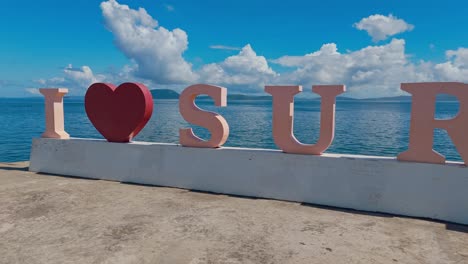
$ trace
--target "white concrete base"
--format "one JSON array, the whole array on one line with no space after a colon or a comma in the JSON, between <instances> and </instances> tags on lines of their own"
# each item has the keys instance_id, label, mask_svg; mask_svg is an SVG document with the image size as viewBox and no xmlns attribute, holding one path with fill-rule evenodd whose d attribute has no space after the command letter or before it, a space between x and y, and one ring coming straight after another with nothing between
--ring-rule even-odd
<instances>
[{"instance_id":1,"label":"white concrete base","mask_svg":"<svg viewBox=\"0 0 468 264\"><path fill-rule=\"evenodd\" d=\"M350 155L328 154L316 156L287 154L274 150L231 148L207 149L182 147L178 145L140 142L128 143L110 143L101 140L75 139L66 140L46 139L33 139L29 171L146 184L175 187L220 193L259 197L310 203L363 210L437 219L460 223L468 225L468 168L459 163L451 163L443 165L403 162L398 162L393 158Z\"/></svg>"}]
</instances>

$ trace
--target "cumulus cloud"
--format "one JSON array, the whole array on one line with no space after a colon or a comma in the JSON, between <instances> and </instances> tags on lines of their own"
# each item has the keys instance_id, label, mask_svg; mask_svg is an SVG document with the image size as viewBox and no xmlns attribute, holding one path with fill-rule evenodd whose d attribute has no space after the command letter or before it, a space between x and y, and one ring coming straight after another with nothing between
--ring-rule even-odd
<instances>
[{"instance_id":1,"label":"cumulus cloud","mask_svg":"<svg viewBox=\"0 0 468 264\"><path fill-rule=\"evenodd\" d=\"M266 57L257 55L255 51L254 51L249 43L241 49L241 50L238 54L227 58L220 63L212 63L203 66L199 72L201 81L214 84L227 85L232 85L251 90L253 88L256 92L260 86L261 88L279 75L269 67Z\"/></svg>"},{"instance_id":2,"label":"cumulus cloud","mask_svg":"<svg viewBox=\"0 0 468 264\"><path fill-rule=\"evenodd\" d=\"M81 93L85 91L92 83L99 82L103 82L107 80L106 76L102 74L94 74L89 66L83 66L79 68L74 68L71 63L62 70L62 75L58 77L55 77L47 79L39 79L34 81L38 86L46 88L59 87L69 88L71 93ZM28 88L26 91L30 93L34 93L33 88Z\"/></svg>"},{"instance_id":3,"label":"cumulus cloud","mask_svg":"<svg viewBox=\"0 0 468 264\"><path fill-rule=\"evenodd\" d=\"M468 82L468 48L459 48L456 50L450 50L446 51L447 62L436 64L435 67L437 77L442 80L451 81Z\"/></svg>"},{"instance_id":4,"label":"cumulus cloud","mask_svg":"<svg viewBox=\"0 0 468 264\"><path fill-rule=\"evenodd\" d=\"M337 84L342 83L347 85L349 89L348 95L352 95L358 97L364 97L396 95L401 94L399 88L401 82L420 81L424 81L433 79L433 75L427 64L423 63L415 64L409 62L405 53L405 41L400 39L393 39L389 44L378 46L369 46L353 52L344 53L339 53L335 43L324 44L319 50L303 56L284 56L272 61L280 65L294 68L294 70L281 75L280 81L286 83L296 83L308 86L315 84Z\"/></svg>"},{"instance_id":5,"label":"cumulus cloud","mask_svg":"<svg viewBox=\"0 0 468 264\"><path fill-rule=\"evenodd\" d=\"M452 59L453 59L453 62L456 67L460 67L466 69L468 68L468 48L459 48L456 50L448 50L446 53L447 58Z\"/></svg>"},{"instance_id":6,"label":"cumulus cloud","mask_svg":"<svg viewBox=\"0 0 468 264\"><path fill-rule=\"evenodd\" d=\"M131 60L130 64L118 69L109 70L104 74L95 74L88 65L76 69L71 65L64 68L61 76L49 79L40 79L35 82L42 87L65 87L83 92L92 82L110 82L117 84L128 81L141 82L151 88L167 88L179 91L191 83L206 83L225 86L232 93L263 93L264 85L279 84L295 84L307 87L316 84L344 84L349 88L345 96L360 97L380 97L401 95L400 82L451 81L468 82L468 48L461 47L457 49L446 51L446 59L440 63L411 60L405 50L405 39L393 39L388 43L380 45L371 45L354 51L340 52L336 43L326 43L318 50L299 56L284 56L274 59L268 59L259 54L248 44L239 50L238 54L230 56L219 62L202 65L195 69L181 56L188 47L188 36L182 29L166 30L143 9L131 9L127 6L118 4L115 0L110 0L100 4L108 28L114 34L116 46ZM409 29L414 27L391 15L387 17L379 15L374 15L360 21L354 26L368 31L371 36L378 40ZM211 48L237 50L237 47L212 44Z\"/></svg>"},{"instance_id":7,"label":"cumulus cloud","mask_svg":"<svg viewBox=\"0 0 468 264\"><path fill-rule=\"evenodd\" d=\"M72 86L76 86L80 88L85 88L89 87L92 83L104 81L105 77L104 75L95 75L89 66L83 66L80 68L74 68L71 64L66 67L63 69L64 75L63 79L68 82L75 84Z\"/></svg>"},{"instance_id":8,"label":"cumulus cloud","mask_svg":"<svg viewBox=\"0 0 468 264\"><path fill-rule=\"evenodd\" d=\"M116 46L129 58L133 60L137 66L135 73L137 76L151 80L158 84L190 83L197 79L196 75L192 70L192 65L185 60L182 55L188 46L188 38L186 32L178 28L171 31L159 25L157 21L148 14L145 9L141 8L137 10L130 9L127 5L122 5L114 0L109 0L100 4L106 27L113 33Z\"/></svg>"},{"instance_id":9,"label":"cumulus cloud","mask_svg":"<svg viewBox=\"0 0 468 264\"><path fill-rule=\"evenodd\" d=\"M278 80L283 83L300 84L307 86L315 84L346 84L348 88L347 95L357 97L380 97L401 95L400 84L406 82L451 81L468 82L468 48L460 48L456 50L450 50L446 52L447 61L440 63L422 61L414 62L408 59L405 49L405 41L401 39L393 39L390 43L383 45L369 46L356 51L345 53L339 53L335 43L324 44L319 50L302 56L284 56L271 61L282 66L293 68L282 75Z\"/></svg>"},{"instance_id":10,"label":"cumulus cloud","mask_svg":"<svg viewBox=\"0 0 468 264\"><path fill-rule=\"evenodd\" d=\"M362 19L358 22L354 24L354 27L360 30L364 30L371 36L373 41L375 42L387 39L388 37L407 31L411 31L414 27L413 25L409 24L402 19L400 19L392 15L387 16L376 14Z\"/></svg>"}]
</instances>

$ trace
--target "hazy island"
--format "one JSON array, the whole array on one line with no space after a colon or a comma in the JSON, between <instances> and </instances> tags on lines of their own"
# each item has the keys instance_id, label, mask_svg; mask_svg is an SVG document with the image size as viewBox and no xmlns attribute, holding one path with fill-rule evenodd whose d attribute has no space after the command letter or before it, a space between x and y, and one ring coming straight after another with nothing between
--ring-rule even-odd
<instances>
[{"instance_id":1,"label":"hazy island","mask_svg":"<svg viewBox=\"0 0 468 264\"><path fill-rule=\"evenodd\" d=\"M337 101L364 101L387 102L411 102L411 96L396 96L392 97L370 98L361 98L363 99L356 98L352 98L341 95L336 97ZM179 93L173 90L167 89L152 89L151 92L153 99L178 99L180 95ZM230 100L272 100L272 98L269 94L267 95L257 95L235 94L228 94L227 99ZM442 94L437 97L437 101L457 101L456 97L446 94ZM211 100L211 97L201 95L196 100ZM320 100L320 97L311 97L309 98L301 98L298 100Z\"/></svg>"}]
</instances>

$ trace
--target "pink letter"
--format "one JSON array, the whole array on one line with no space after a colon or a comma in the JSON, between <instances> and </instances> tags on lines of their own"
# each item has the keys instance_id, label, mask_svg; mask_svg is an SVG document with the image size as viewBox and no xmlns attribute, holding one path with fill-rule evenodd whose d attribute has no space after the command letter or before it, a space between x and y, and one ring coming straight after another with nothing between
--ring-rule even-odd
<instances>
[{"instance_id":1,"label":"pink letter","mask_svg":"<svg viewBox=\"0 0 468 264\"><path fill-rule=\"evenodd\" d=\"M208 95L214 99L215 105L223 107L227 105L227 88L203 84L198 84L187 87L181 94L179 100L179 109L182 116L186 121L206 128L210 131L211 137L209 141L205 141L195 135L194 134L192 128L180 129L179 133L180 137L180 143L182 146L193 147L214 148L219 147L225 143L229 134L229 126L225 119L220 115L216 113L202 110L195 103L195 98L202 93Z\"/></svg>"},{"instance_id":2,"label":"pink letter","mask_svg":"<svg viewBox=\"0 0 468 264\"><path fill-rule=\"evenodd\" d=\"M433 132L435 128L445 129L466 164L468 163L468 142L467 138L468 128L468 84L452 82L435 82L431 83L405 83L401 84L401 89L412 94L412 104L410 130L409 145L408 150L398 155L397 159L403 161L409 161L441 164L445 163L445 157L432 149L433 145ZM442 93L456 96L459 102L459 113L453 119L445 120L434 119L436 96Z\"/></svg>"},{"instance_id":3,"label":"pink letter","mask_svg":"<svg viewBox=\"0 0 468 264\"><path fill-rule=\"evenodd\" d=\"M69 139L69 135L64 129L64 119L63 100L63 96L68 93L68 89L64 88L42 88L44 89L39 89L40 93L44 95L45 99L46 128L46 130L41 137L46 138Z\"/></svg>"},{"instance_id":4,"label":"pink letter","mask_svg":"<svg viewBox=\"0 0 468 264\"><path fill-rule=\"evenodd\" d=\"M330 145L334 136L335 114L335 97L345 91L345 85L319 85L312 87L312 91L321 96L321 115L320 134L318 142L313 145L302 144L296 139L293 133L294 113L294 95L302 92L302 86L266 86L265 91L273 96L273 135L275 143L282 151L289 153L321 155Z\"/></svg>"}]
</instances>

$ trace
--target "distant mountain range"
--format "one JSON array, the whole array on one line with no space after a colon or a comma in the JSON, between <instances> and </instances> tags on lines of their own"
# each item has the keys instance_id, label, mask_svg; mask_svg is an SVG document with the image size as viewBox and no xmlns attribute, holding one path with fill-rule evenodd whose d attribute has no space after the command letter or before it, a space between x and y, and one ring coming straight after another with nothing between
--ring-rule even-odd
<instances>
[{"instance_id":1,"label":"distant mountain range","mask_svg":"<svg viewBox=\"0 0 468 264\"><path fill-rule=\"evenodd\" d=\"M343 96L338 96L336 101L367 101L390 102L411 102L411 96L397 96L393 97L371 98L359 99ZM173 90L167 89L154 89L150 90L153 97L153 99L179 99L179 93ZM256 95L234 94L228 94L227 99L230 100L270 100L273 98L269 95ZM437 97L438 101L458 101L454 96L443 94ZM207 96L201 96L196 99L200 100L204 100L211 99ZM316 98L302 99L303 100L318 100L321 98L317 97Z\"/></svg>"},{"instance_id":2,"label":"distant mountain range","mask_svg":"<svg viewBox=\"0 0 468 264\"><path fill-rule=\"evenodd\" d=\"M149 91L152 93L153 99L178 99L180 94L175 91L168 89L154 89Z\"/></svg>"},{"instance_id":3,"label":"distant mountain range","mask_svg":"<svg viewBox=\"0 0 468 264\"><path fill-rule=\"evenodd\" d=\"M411 96L399 96L391 97L371 98L367 98L361 99L348 97L340 95L335 99L338 101L357 101L380 102L411 102ZM178 99L180 95L179 93L173 90L167 89L154 89L150 91L154 99L160 99L164 100L171 99ZM228 94L228 100L270 100L273 98L269 95L257 95L235 94ZM438 101L454 102L458 101L456 97L446 94L442 94L437 97ZM82 96L65 96L70 100L76 100L80 101L85 98ZM319 96L312 98L299 98L296 100L306 100L315 101L320 100ZM197 100L210 100L212 99L205 95L200 95L202 96L197 97ZM24 99L38 99L43 97L41 96L34 96L36 97L20 98L14 98L19 100ZM0 98L1 99L10 99L8 98Z\"/></svg>"},{"instance_id":4,"label":"distant mountain range","mask_svg":"<svg viewBox=\"0 0 468 264\"><path fill-rule=\"evenodd\" d=\"M150 90L153 97L153 99L178 99L180 95L180 94L175 91L168 89L152 89L154 90ZM271 96L267 95L263 96L248 95L240 94L231 94L233 95L228 95L228 100L271 100ZM202 100L206 99L210 99L209 98L208 96L203 96L203 95L196 99L200 99Z\"/></svg>"}]
</instances>

